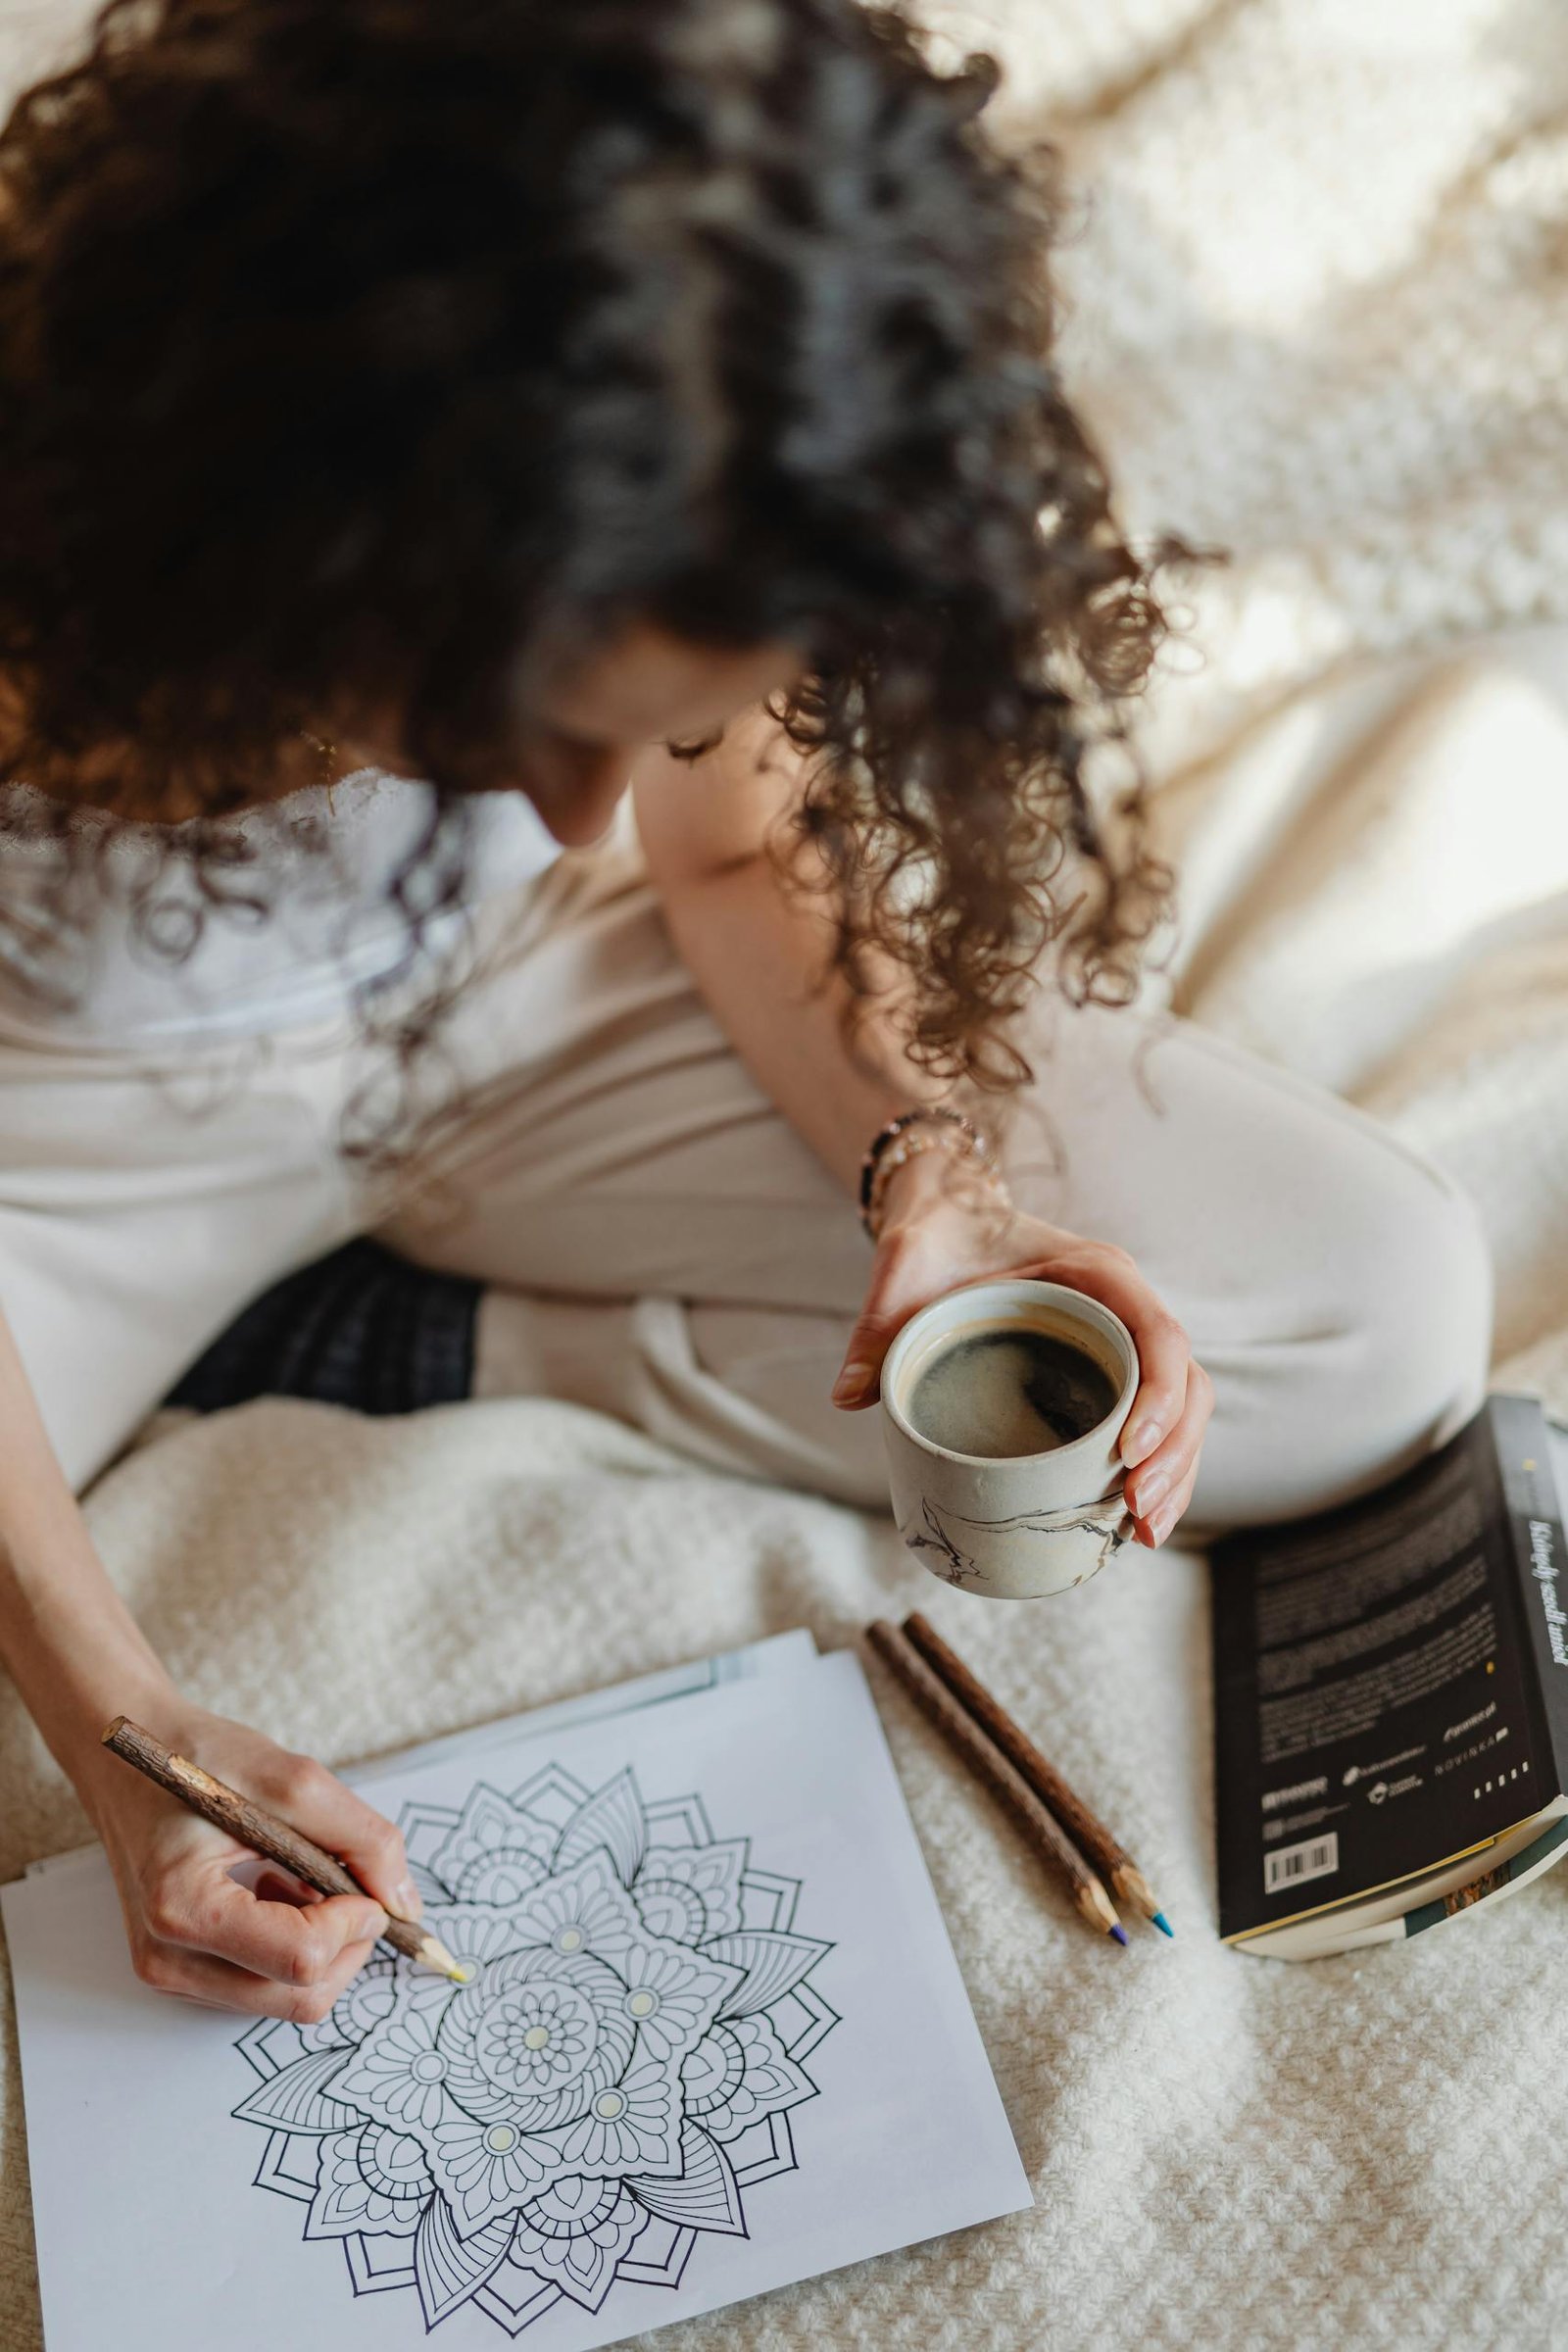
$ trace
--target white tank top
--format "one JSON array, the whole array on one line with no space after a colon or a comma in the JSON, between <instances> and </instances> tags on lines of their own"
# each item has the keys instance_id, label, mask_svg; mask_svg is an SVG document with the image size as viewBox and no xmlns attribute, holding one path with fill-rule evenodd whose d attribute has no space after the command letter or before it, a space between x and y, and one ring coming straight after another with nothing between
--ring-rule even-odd
<instances>
[{"instance_id":1,"label":"white tank top","mask_svg":"<svg viewBox=\"0 0 1568 2352\"><path fill-rule=\"evenodd\" d=\"M258 888L269 906L265 917L231 907L204 907L184 862L166 859L157 828L124 825L107 842L101 879L86 886L80 924L27 923L60 852L46 840L0 833L0 1029L22 1041L104 1048L160 1046L182 1039L256 1036L350 1013L357 990L393 970L408 951L408 923L388 888L428 825L434 798L426 785L367 768L331 787L302 792L256 817L236 818L234 830L258 850L257 864L233 870L233 889ZM548 869L561 850L522 794L484 794L471 799L466 903L519 887ZM151 880L155 940L175 949L195 939L183 957L158 952L131 910ZM425 948L434 956L464 918L455 908L426 925ZM326 849L308 847L307 830L326 839Z\"/></svg>"}]
</instances>

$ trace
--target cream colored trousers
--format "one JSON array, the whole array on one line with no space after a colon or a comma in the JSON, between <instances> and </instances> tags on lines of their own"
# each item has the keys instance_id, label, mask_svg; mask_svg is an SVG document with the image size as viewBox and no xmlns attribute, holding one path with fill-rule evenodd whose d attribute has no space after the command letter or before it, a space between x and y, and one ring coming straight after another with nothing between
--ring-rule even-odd
<instances>
[{"instance_id":1,"label":"cream colored trousers","mask_svg":"<svg viewBox=\"0 0 1568 2352\"><path fill-rule=\"evenodd\" d=\"M339 1132L348 1090L376 1075L344 1027L318 1027L242 1045L188 1045L160 1063L0 1033L0 1297L71 1480L87 1483L240 1306L284 1273L367 1230L422 1263L481 1279L477 1392L548 1394L615 1412L706 1463L877 1505L887 1498L876 1413L841 1414L827 1396L871 1262L852 1205L736 1059L675 954L633 847L574 856L478 919L479 967L454 1014L447 1051L459 1108L383 1196L342 1156ZM1292 1513L1341 1498L1411 1459L1473 1411L1483 1391L1491 1334L1488 1256L1469 1203L1441 1173L1341 1102L1190 1027L1057 1007L1041 1042L1038 1084L1015 1123L1009 1169L1021 1204L1073 1230L1125 1247L1185 1325L1218 1394L1194 1513L1207 1527Z\"/></svg>"}]
</instances>

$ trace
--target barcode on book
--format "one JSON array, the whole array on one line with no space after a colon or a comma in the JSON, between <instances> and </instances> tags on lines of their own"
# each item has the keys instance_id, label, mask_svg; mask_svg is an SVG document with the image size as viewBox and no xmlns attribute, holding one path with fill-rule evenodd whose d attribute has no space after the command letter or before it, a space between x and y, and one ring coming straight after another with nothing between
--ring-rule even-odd
<instances>
[{"instance_id":1,"label":"barcode on book","mask_svg":"<svg viewBox=\"0 0 1568 2352\"><path fill-rule=\"evenodd\" d=\"M1337 1872L1339 1867L1338 1833L1329 1833L1322 1837L1267 1852L1264 1858L1265 1892L1271 1894Z\"/></svg>"}]
</instances>

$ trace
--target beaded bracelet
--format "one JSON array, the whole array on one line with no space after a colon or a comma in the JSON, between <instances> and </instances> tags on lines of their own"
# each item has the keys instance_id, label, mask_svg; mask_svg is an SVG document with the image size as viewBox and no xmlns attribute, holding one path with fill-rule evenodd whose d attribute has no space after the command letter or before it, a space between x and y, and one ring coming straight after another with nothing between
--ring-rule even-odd
<instances>
[{"instance_id":1,"label":"beaded bracelet","mask_svg":"<svg viewBox=\"0 0 1568 2352\"><path fill-rule=\"evenodd\" d=\"M920 1152L940 1147L949 1148L975 1161L984 1175L1004 1194L990 1148L967 1116L945 1105L918 1105L889 1120L873 1139L862 1160L859 1187L859 1207L862 1226L873 1243L878 1238L882 1197L895 1171ZM915 1131L923 1124L933 1124L939 1131L923 1137Z\"/></svg>"},{"instance_id":2,"label":"beaded bracelet","mask_svg":"<svg viewBox=\"0 0 1568 2352\"><path fill-rule=\"evenodd\" d=\"M866 1221L870 1208L874 1176L881 1157L891 1145L907 1129L923 1119L940 1120L967 1126L961 1115L942 1106L914 1106L893 1117L874 1135L863 1156L859 1172L858 1203L862 1224Z\"/></svg>"},{"instance_id":3,"label":"beaded bracelet","mask_svg":"<svg viewBox=\"0 0 1568 2352\"><path fill-rule=\"evenodd\" d=\"M912 1159L927 1152L943 1149L952 1130L945 1127L915 1127L906 1131L880 1157L873 1175L870 1200L861 1221L872 1240L880 1239L884 1199L893 1176Z\"/></svg>"},{"instance_id":4,"label":"beaded bracelet","mask_svg":"<svg viewBox=\"0 0 1568 2352\"><path fill-rule=\"evenodd\" d=\"M954 1130L943 1128L932 1131L915 1130L902 1139L883 1155L873 1179L872 1198L865 1221L866 1229L873 1242L881 1240L884 1200L894 1176L909 1159L928 1150L943 1150ZM973 1163L973 1173L991 1194L995 1206L1004 1213L1010 1211L1013 1205L1010 1192L997 1167L984 1152L970 1152L962 1138L956 1138L955 1148Z\"/></svg>"}]
</instances>

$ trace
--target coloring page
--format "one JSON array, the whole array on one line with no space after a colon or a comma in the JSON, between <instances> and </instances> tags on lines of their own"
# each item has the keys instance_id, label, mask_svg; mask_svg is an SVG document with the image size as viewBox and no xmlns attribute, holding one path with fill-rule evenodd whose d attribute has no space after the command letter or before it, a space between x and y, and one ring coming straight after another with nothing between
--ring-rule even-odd
<instances>
[{"instance_id":1,"label":"coloring page","mask_svg":"<svg viewBox=\"0 0 1568 2352\"><path fill-rule=\"evenodd\" d=\"M319 2026L237 2020L159 1997L133 1979L105 1864L43 1875L7 1889L48 2352L157 2352L219 2341L230 2352L270 2352L285 2308L293 2352L454 2344L577 2352L1027 2204L1026 2184L858 1660L845 1653L595 1722L552 1727L355 1779L368 1798L402 1823L430 1925L470 1972L462 1985L382 1950Z\"/></svg>"}]
</instances>

